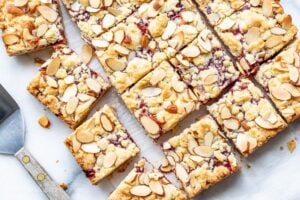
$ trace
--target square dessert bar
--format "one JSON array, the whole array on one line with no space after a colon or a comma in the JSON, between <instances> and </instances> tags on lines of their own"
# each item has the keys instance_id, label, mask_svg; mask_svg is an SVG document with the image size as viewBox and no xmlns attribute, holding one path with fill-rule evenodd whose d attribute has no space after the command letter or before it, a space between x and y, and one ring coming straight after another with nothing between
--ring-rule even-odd
<instances>
[{"instance_id":1,"label":"square dessert bar","mask_svg":"<svg viewBox=\"0 0 300 200\"><path fill-rule=\"evenodd\" d=\"M198 107L197 98L184 82L180 80L179 76L168 62L164 61L155 69L139 81L122 95L122 98L130 111L132 112L145 129L147 134L153 139L158 139L163 134L175 127L183 118Z\"/></svg>"},{"instance_id":2,"label":"square dessert bar","mask_svg":"<svg viewBox=\"0 0 300 200\"><path fill-rule=\"evenodd\" d=\"M136 163L134 168L120 184L112 194L108 198L108 200L129 200L133 199L138 200L152 200L156 199L165 200L186 200L187 198L183 192L175 187L174 185L170 183L168 179L161 173L156 169L147 161L143 158L137 163Z\"/></svg>"},{"instance_id":3,"label":"square dessert bar","mask_svg":"<svg viewBox=\"0 0 300 200\"><path fill-rule=\"evenodd\" d=\"M190 0L167 0L163 6L162 10L155 18L150 20L148 27L148 29L151 35L159 44L159 48L165 52L169 58L173 57L176 52L196 38L199 32L204 29L207 28L197 9L195 4Z\"/></svg>"},{"instance_id":4,"label":"square dessert bar","mask_svg":"<svg viewBox=\"0 0 300 200\"><path fill-rule=\"evenodd\" d=\"M33 95L51 111L69 125L73 129L77 127L86 117L89 113L98 99L103 95L110 86L107 82L102 79L102 77L88 67L75 52L68 48L63 47L56 50L53 54L51 58L42 65L38 74L30 83L27 88L29 92Z\"/></svg>"},{"instance_id":5,"label":"square dessert bar","mask_svg":"<svg viewBox=\"0 0 300 200\"><path fill-rule=\"evenodd\" d=\"M297 33L297 28L293 25L291 16L285 13L279 1L275 0L260 0L256 1L251 1L243 6L239 11L226 18L218 24L215 28L217 32L236 59L239 63L240 70L245 73L249 73L255 71L259 64L268 59L278 52L292 40L293 40Z\"/></svg>"},{"instance_id":6,"label":"square dessert bar","mask_svg":"<svg viewBox=\"0 0 300 200\"><path fill-rule=\"evenodd\" d=\"M200 33L196 39L185 48L179 51L179 53L175 57L171 59L171 63L174 65L182 79L184 80L186 84L190 86L198 98L203 104L210 100L217 97L222 91L225 88L236 80L239 76L239 72L235 68L233 62L222 46L219 40L214 36L212 32L207 29L203 29Z\"/></svg>"},{"instance_id":7,"label":"square dessert bar","mask_svg":"<svg viewBox=\"0 0 300 200\"><path fill-rule=\"evenodd\" d=\"M300 81L299 77L300 69L300 40L296 40L284 50L277 56L269 62L261 66L256 75L256 79L264 88L276 106L283 116L288 122L292 122L300 116Z\"/></svg>"},{"instance_id":8,"label":"square dessert bar","mask_svg":"<svg viewBox=\"0 0 300 200\"><path fill-rule=\"evenodd\" d=\"M158 66L163 60L167 59L166 54L159 49L157 42L152 39L148 33L145 25L144 24L148 22L146 17L142 18L138 17L136 12L135 14L127 18L126 21L119 24L91 42L94 47L95 47L97 56L108 75L112 84L116 87L117 91L121 94L149 72ZM152 4L148 4L152 8Z\"/></svg>"},{"instance_id":9,"label":"square dessert bar","mask_svg":"<svg viewBox=\"0 0 300 200\"><path fill-rule=\"evenodd\" d=\"M181 182L185 190L191 199L201 192L237 171L239 168L236 158L231 147L227 143L223 137L223 133L219 130L218 126L211 116L205 116L185 130L179 135L172 138L163 144L163 150L166 158L160 168L161 171L165 172L174 171L177 177Z\"/></svg>"},{"instance_id":10,"label":"square dessert bar","mask_svg":"<svg viewBox=\"0 0 300 200\"><path fill-rule=\"evenodd\" d=\"M103 108L98 111L89 119L77 128L65 141L66 145L91 182L95 184L110 174L127 161L134 157L139 153L139 149L130 136L127 131L117 118L114 110L106 104Z\"/></svg>"},{"instance_id":11,"label":"square dessert bar","mask_svg":"<svg viewBox=\"0 0 300 200\"><path fill-rule=\"evenodd\" d=\"M105 32L110 28L114 26L123 20L127 17L143 3L149 0L62 0L67 9L69 14L74 22L76 23L79 28L84 39L86 39L89 43L94 38Z\"/></svg>"},{"instance_id":12,"label":"square dessert bar","mask_svg":"<svg viewBox=\"0 0 300 200\"><path fill-rule=\"evenodd\" d=\"M259 147L266 143L270 139L276 135L288 125L284 121L272 106L272 105L260 90L249 80L244 78L235 83L232 89L227 93L217 102L208 107L209 111L217 121L221 127L225 132L227 137L232 140L232 141L243 156L247 156L253 152Z\"/></svg>"},{"instance_id":13,"label":"square dessert bar","mask_svg":"<svg viewBox=\"0 0 300 200\"><path fill-rule=\"evenodd\" d=\"M243 6L245 3L249 1L250 0L195 0L198 5L199 5L199 9L201 10L208 20L211 25L215 25L226 17L230 16L233 13L239 10L239 8Z\"/></svg>"},{"instance_id":14,"label":"square dessert bar","mask_svg":"<svg viewBox=\"0 0 300 200\"><path fill-rule=\"evenodd\" d=\"M3 0L0 4L0 12L1 16L0 27L2 30L2 38L6 48L7 54L11 56L28 53L47 47L66 42L59 5L57 0L50 1L30 0Z\"/></svg>"}]
</instances>

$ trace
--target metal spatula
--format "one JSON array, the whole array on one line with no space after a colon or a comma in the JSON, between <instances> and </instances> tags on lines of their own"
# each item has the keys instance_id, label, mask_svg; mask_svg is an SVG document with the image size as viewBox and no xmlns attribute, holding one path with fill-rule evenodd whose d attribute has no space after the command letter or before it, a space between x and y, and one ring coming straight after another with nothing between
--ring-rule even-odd
<instances>
[{"instance_id":1,"label":"metal spatula","mask_svg":"<svg viewBox=\"0 0 300 200\"><path fill-rule=\"evenodd\" d=\"M25 136L25 126L20 109L16 102L14 100L2 86L0 83L0 153L5 154L14 155L20 162L32 177L49 199L54 200L65 200L69 199L67 193L56 184L53 180L46 172L43 168L35 159L30 152L26 150L24 146Z\"/></svg>"}]
</instances>

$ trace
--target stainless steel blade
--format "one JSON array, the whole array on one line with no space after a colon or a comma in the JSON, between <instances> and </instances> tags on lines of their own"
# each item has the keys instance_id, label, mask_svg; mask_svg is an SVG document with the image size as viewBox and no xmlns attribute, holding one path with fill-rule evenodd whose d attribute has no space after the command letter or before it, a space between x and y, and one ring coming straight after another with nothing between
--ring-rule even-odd
<instances>
[{"instance_id":1,"label":"stainless steel blade","mask_svg":"<svg viewBox=\"0 0 300 200\"><path fill-rule=\"evenodd\" d=\"M13 155L20 149L24 146L25 134L25 126L23 118L20 110L18 105L17 104L14 100L2 86L0 83L0 153L7 154L11 154Z\"/></svg>"}]
</instances>

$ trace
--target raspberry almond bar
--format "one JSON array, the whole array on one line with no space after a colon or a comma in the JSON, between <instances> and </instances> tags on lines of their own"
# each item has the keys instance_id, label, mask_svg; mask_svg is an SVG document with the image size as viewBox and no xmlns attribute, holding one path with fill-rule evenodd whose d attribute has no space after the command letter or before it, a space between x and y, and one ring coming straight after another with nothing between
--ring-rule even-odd
<instances>
[{"instance_id":1,"label":"raspberry almond bar","mask_svg":"<svg viewBox=\"0 0 300 200\"><path fill-rule=\"evenodd\" d=\"M289 46L277 56L269 62L260 67L259 71L257 72L256 79L264 88L270 97L284 117L289 123L297 119L300 115L300 82L299 78L300 68L300 40L297 40Z\"/></svg>"},{"instance_id":2,"label":"raspberry almond bar","mask_svg":"<svg viewBox=\"0 0 300 200\"><path fill-rule=\"evenodd\" d=\"M199 6L199 8L204 14L208 20L211 25L216 25L226 17L230 16L230 15L239 10L239 8L243 6L248 0L196 0L196 2ZM253 0L256 1L258 0Z\"/></svg>"},{"instance_id":3,"label":"raspberry almond bar","mask_svg":"<svg viewBox=\"0 0 300 200\"><path fill-rule=\"evenodd\" d=\"M119 23L127 17L144 2L147 2L147 0L86 0L62 0L67 9L70 15L79 28L84 39L90 42L95 38L105 32L112 27Z\"/></svg>"},{"instance_id":4,"label":"raspberry almond bar","mask_svg":"<svg viewBox=\"0 0 300 200\"><path fill-rule=\"evenodd\" d=\"M185 190L191 199L201 192L237 171L239 168L236 158L231 148L224 139L223 134L219 129L218 126L211 116L207 115L202 118L197 122L193 124L179 135L172 138L163 144L163 150L166 158L160 168L161 171L165 172L174 171L177 177L181 182Z\"/></svg>"},{"instance_id":5,"label":"raspberry almond bar","mask_svg":"<svg viewBox=\"0 0 300 200\"><path fill-rule=\"evenodd\" d=\"M2 38L6 48L7 54L11 56L29 53L40 49L66 42L59 5L57 0L50 1L30 0L5 0L0 3L0 10L1 16L0 27L2 30Z\"/></svg>"},{"instance_id":6,"label":"raspberry almond bar","mask_svg":"<svg viewBox=\"0 0 300 200\"><path fill-rule=\"evenodd\" d=\"M187 198L181 190L177 189L174 185L169 182L165 176L156 169L147 161L143 158L137 163L136 163L134 168L120 184L112 194L108 198L108 200L133 200L131 199L140 200L151 200L155 199L166 200L186 200Z\"/></svg>"},{"instance_id":7,"label":"raspberry almond bar","mask_svg":"<svg viewBox=\"0 0 300 200\"><path fill-rule=\"evenodd\" d=\"M270 139L276 135L288 125L285 122L272 106L272 105L264 95L261 90L254 85L249 79L244 78L235 83L235 84L231 90L227 93L217 102L208 107L208 110L217 121L225 132L227 137L232 140L232 141L243 156L247 156L255 151L259 147L266 143Z\"/></svg>"},{"instance_id":8,"label":"raspberry almond bar","mask_svg":"<svg viewBox=\"0 0 300 200\"><path fill-rule=\"evenodd\" d=\"M239 76L239 72L235 68L233 63L230 57L226 52L217 38L213 34L212 32L207 29L203 29L200 33L196 39L190 44L185 48L180 51L175 57L171 59L172 64L173 64L183 80L191 87L193 91L201 102L205 103L211 99L216 98L222 91L225 88L236 80Z\"/></svg>"},{"instance_id":9,"label":"raspberry almond bar","mask_svg":"<svg viewBox=\"0 0 300 200\"><path fill-rule=\"evenodd\" d=\"M92 44L96 49L97 56L108 75L112 84L116 87L117 91L121 94L132 85L135 83L149 72L158 66L161 62L167 58L166 54L158 49L158 43L151 38L147 30L147 26L148 20L151 16L150 13L153 14L153 3L148 4L144 4L139 11L126 19L126 21L119 24L105 33L100 37L93 40Z\"/></svg>"},{"instance_id":10,"label":"raspberry almond bar","mask_svg":"<svg viewBox=\"0 0 300 200\"><path fill-rule=\"evenodd\" d=\"M102 77L88 67L75 52L68 48L63 47L56 50L53 54L51 58L42 65L38 74L30 83L27 88L29 92L33 95L51 111L69 125L73 129L77 127L86 117L96 102L107 90L110 86L107 82L102 79Z\"/></svg>"},{"instance_id":11,"label":"raspberry almond bar","mask_svg":"<svg viewBox=\"0 0 300 200\"><path fill-rule=\"evenodd\" d=\"M91 182L95 184L110 174L127 161L134 157L139 153L139 149L130 136L127 131L117 118L114 110L110 106L106 105L98 111L89 119L77 128L65 141L66 145Z\"/></svg>"},{"instance_id":12,"label":"raspberry almond bar","mask_svg":"<svg viewBox=\"0 0 300 200\"><path fill-rule=\"evenodd\" d=\"M229 49L239 63L240 70L245 73L249 73L255 71L259 64L268 59L278 52L292 40L293 40L297 33L297 28L293 25L291 16L285 13L279 1L271 0L258 0L254 1L252 0L241 8L241 10L226 18L218 24L215 28L217 32Z\"/></svg>"},{"instance_id":13,"label":"raspberry almond bar","mask_svg":"<svg viewBox=\"0 0 300 200\"><path fill-rule=\"evenodd\" d=\"M131 88L124 93L123 92L122 98L129 109L135 116L145 129L147 134L153 139L158 139L163 134L175 127L184 117L194 110L198 108L197 98L184 82L180 80L179 76L168 62L164 61L155 69L139 81Z\"/></svg>"}]
</instances>

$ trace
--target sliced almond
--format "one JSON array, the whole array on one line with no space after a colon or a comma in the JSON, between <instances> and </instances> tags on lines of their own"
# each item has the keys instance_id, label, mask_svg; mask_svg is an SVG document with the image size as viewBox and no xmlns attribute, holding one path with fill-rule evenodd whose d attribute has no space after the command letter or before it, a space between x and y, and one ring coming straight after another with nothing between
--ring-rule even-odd
<instances>
[{"instance_id":1,"label":"sliced almond","mask_svg":"<svg viewBox=\"0 0 300 200\"><path fill-rule=\"evenodd\" d=\"M202 158L204 157L198 156L193 155L189 157L192 161L199 163L202 163L204 159Z\"/></svg>"},{"instance_id":2,"label":"sliced almond","mask_svg":"<svg viewBox=\"0 0 300 200\"><path fill-rule=\"evenodd\" d=\"M283 37L278 35L272 35L265 43L266 47L268 48L272 48L282 43Z\"/></svg>"},{"instance_id":3,"label":"sliced almond","mask_svg":"<svg viewBox=\"0 0 300 200\"><path fill-rule=\"evenodd\" d=\"M187 171L186 170L181 164L177 163L176 162L175 171L176 175L180 181L184 182L182 183L187 183L189 180L189 176Z\"/></svg>"},{"instance_id":4,"label":"sliced almond","mask_svg":"<svg viewBox=\"0 0 300 200\"><path fill-rule=\"evenodd\" d=\"M228 119L232 117L230 116L232 116L230 111L226 106L222 108L221 113L221 118L224 119Z\"/></svg>"},{"instance_id":5,"label":"sliced almond","mask_svg":"<svg viewBox=\"0 0 300 200\"><path fill-rule=\"evenodd\" d=\"M230 19L230 18L226 18L217 26L223 31L225 31L231 28L235 25L236 22Z\"/></svg>"},{"instance_id":6,"label":"sliced almond","mask_svg":"<svg viewBox=\"0 0 300 200\"><path fill-rule=\"evenodd\" d=\"M194 152L198 155L204 157L211 157L213 155L214 151L211 147L207 146L198 146L194 148Z\"/></svg>"},{"instance_id":7,"label":"sliced almond","mask_svg":"<svg viewBox=\"0 0 300 200\"><path fill-rule=\"evenodd\" d=\"M204 140L204 144L207 146L211 146L213 142L214 137L213 133L209 132L206 134L205 135Z\"/></svg>"},{"instance_id":8,"label":"sliced almond","mask_svg":"<svg viewBox=\"0 0 300 200\"><path fill-rule=\"evenodd\" d=\"M51 124L47 116L44 115L40 117L38 121L38 123L39 123L41 127L45 128L49 128Z\"/></svg>"},{"instance_id":9,"label":"sliced almond","mask_svg":"<svg viewBox=\"0 0 300 200\"><path fill-rule=\"evenodd\" d=\"M112 132L114 130L114 126L110 119L109 118L106 114L102 113L100 117L100 121L103 129L108 132Z\"/></svg>"},{"instance_id":10,"label":"sliced almond","mask_svg":"<svg viewBox=\"0 0 300 200\"><path fill-rule=\"evenodd\" d=\"M225 128L232 130L236 130L239 129L240 125L239 121L237 119L231 118L232 119L227 119L223 121Z\"/></svg>"},{"instance_id":11,"label":"sliced almond","mask_svg":"<svg viewBox=\"0 0 300 200\"><path fill-rule=\"evenodd\" d=\"M81 4L77 1L75 1L71 6L71 10L76 11L74 12L78 12L80 10Z\"/></svg>"},{"instance_id":12,"label":"sliced almond","mask_svg":"<svg viewBox=\"0 0 300 200\"><path fill-rule=\"evenodd\" d=\"M109 7L113 4L113 0L103 0L103 4L105 7Z\"/></svg>"},{"instance_id":13,"label":"sliced almond","mask_svg":"<svg viewBox=\"0 0 300 200\"><path fill-rule=\"evenodd\" d=\"M194 21L195 14L193 13L195 12L189 11L183 11L182 13L181 11L181 16L184 22L189 23Z\"/></svg>"},{"instance_id":14,"label":"sliced almond","mask_svg":"<svg viewBox=\"0 0 300 200\"><path fill-rule=\"evenodd\" d=\"M113 58L107 58L105 61L106 65L111 69L114 71L121 71L125 69L126 68L126 64L123 62L117 59Z\"/></svg>"},{"instance_id":15,"label":"sliced almond","mask_svg":"<svg viewBox=\"0 0 300 200\"><path fill-rule=\"evenodd\" d=\"M104 156L103 163L103 167L108 168L112 167L115 163L117 159L117 156L115 152L109 152Z\"/></svg>"},{"instance_id":16,"label":"sliced almond","mask_svg":"<svg viewBox=\"0 0 300 200\"><path fill-rule=\"evenodd\" d=\"M87 130L79 130L81 131L77 131L76 136L77 140L82 143L90 143L94 141L94 134L93 134Z\"/></svg>"},{"instance_id":17,"label":"sliced almond","mask_svg":"<svg viewBox=\"0 0 300 200\"><path fill-rule=\"evenodd\" d=\"M101 86L96 79L91 78L87 78L86 81L86 83L89 89L97 93L99 93L101 90Z\"/></svg>"},{"instance_id":18,"label":"sliced almond","mask_svg":"<svg viewBox=\"0 0 300 200\"><path fill-rule=\"evenodd\" d=\"M289 76L290 80L294 83L297 83L299 79L299 72L297 68L295 67L289 67Z\"/></svg>"},{"instance_id":19,"label":"sliced almond","mask_svg":"<svg viewBox=\"0 0 300 200\"><path fill-rule=\"evenodd\" d=\"M78 141L76 137L71 137L72 144L72 148L75 153L79 151L81 147L81 143Z\"/></svg>"},{"instance_id":20,"label":"sliced almond","mask_svg":"<svg viewBox=\"0 0 300 200\"><path fill-rule=\"evenodd\" d=\"M285 29L278 27L274 27L270 30L272 34L273 33L275 35L285 35L287 31Z\"/></svg>"},{"instance_id":21,"label":"sliced almond","mask_svg":"<svg viewBox=\"0 0 300 200\"><path fill-rule=\"evenodd\" d=\"M194 150L198 145L197 140L196 142L195 138L192 137L188 139L188 150L190 154L194 154Z\"/></svg>"},{"instance_id":22,"label":"sliced almond","mask_svg":"<svg viewBox=\"0 0 300 200\"><path fill-rule=\"evenodd\" d=\"M53 78L49 76L44 77L46 78L46 81L49 86L53 88L58 88L58 85L57 81Z\"/></svg>"},{"instance_id":23,"label":"sliced almond","mask_svg":"<svg viewBox=\"0 0 300 200\"><path fill-rule=\"evenodd\" d=\"M89 3L91 7L95 8L99 8L101 2L99 1L101 0L89 0Z\"/></svg>"},{"instance_id":24,"label":"sliced almond","mask_svg":"<svg viewBox=\"0 0 300 200\"><path fill-rule=\"evenodd\" d=\"M68 102L70 99L71 98L75 96L76 96L78 89L76 85L74 84L73 84L68 87L66 89L61 99L63 102Z\"/></svg>"},{"instance_id":25,"label":"sliced almond","mask_svg":"<svg viewBox=\"0 0 300 200\"><path fill-rule=\"evenodd\" d=\"M175 91L179 93L183 92L185 88L185 84L181 81L175 80L176 81L172 81L172 86Z\"/></svg>"},{"instance_id":26,"label":"sliced almond","mask_svg":"<svg viewBox=\"0 0 300 200\"><path fill-rule=\"evenodd\" d=\"M46 33L48 29L48 25L44 23L45 24L41 24L37 29L37 34L36 32L37 37L41 37Z\"/></svg>"},{"instance_id":27,"label":"sliced almond","mask_svg":"<svg viewBox=\"0 0 300 200\"><path fill-rule=\"evenodd\" d=\"M80 101L84 102L89 100L95 97L82 93L79 93L77 96Z\"/></svg>"},{"instance_id":28,"label":"sliced almond","mask_svg":"<svg viewBox=\"0 0 300 200\"><path fill-rule=\"evenodd\" d=\"M184 57L194 58L200 55L200 51L198 47L194 45L190 45L192 46L189 46L183 49L182 52L181 52Z\"/></svg>"},{"instance_id":29,"label":"sliced almond","mask_svg":"<svg viewBox=\"0 0 300 200\"><path fill-rule=\"evenodd\" d=\"M245 40L249 45L255 42L257 42L257 39L260 38L260 29L257 27L252 27L252 29L251 27L245 35Z\"/></svg>"},{"instance_id":30,"label":"sliced almond","mask_svg":"<svg viewBox=\"0 0 300 200\"><path fill-rule=\"evenodd\" d=\"M238 134L236 144L237 148L243 153L248 151L248 143L247 138L245 134Z\"/></svg>"},{"instance_id":31,"label":"sliced almond","mask_svg":"<svg viewBox=\"0 0 300 200\"><path fill-rule=\"evenodd\" d=\"M153 180L152 179L149 183L149 186L152 192L158 195L163 195L164 193L164 189L162 185L159 181Z\"/></svg>"},{"instance_id":32,"label":"sliced almond","mask_svg":"<svg viewBox=\"0 0 300 200\"><path fill-rule=\"evenodd\" d=\"M299 97L300 95L300 93L296 87L289 83L283 83L280 87L287 91L294 97Z\"/></svg>"},{"instance_id":33,"label":"sliced almond","mask_svg":"<svg viewBox=\"0 0 300 200\"><path fill-rule=\"evenodd\" d=\"M166 74L166 73L163 69L157 68L159 69L154 70L150 80L151 85L155 85L159 83L159 82L165 78Z\"/></svg>"},{"instance_id":34,"label":"sliced almond","mask_svg":"<svg viewBox=\"0 0 300 200\"><path fill-rule=\"evenodd\" d=\"M66 110L67 114L71 115L72 114L74 113L79 103L79 101L77 97L73 97L67 102L66 106Z\"/></svg>"},{"instance_id":35,"label":"sliced almond","mask_svg":"<svg viewBox=\"0 0 300 200\"><path fill-rule=\"evenodd\" d=\"M255 7L258 6L259 6L259 5L261 1L262 0L250 0L250 4Z\"/></svg>"},{"instance_id":36,"label":"sliced almond","mask_svg":"<svg viewBox=\"0 0 300 200\"><path fill-rule=\"evenodd\" d=\"M91 142L93 143L82 144L81 147L82 150L88 153L98 153L100 152L100 148L98 146L96 142Z\"/></svg>"},{"instance_id":37,"label":"sliced almond","mask_svg":"<svg viewBox=\"0 0 300 200\"><path fill-rule=\"evenodd\" d=\"M209 75L205 77L203 81L205 85L209 85L213 84L217 82L219 77L218 76L217 74L209 74Z\"/></svg>"},{"instance_id":38,"label":"sliced almond","mask_svg":"<svg viewBox=\"0 0 300 200\"><path fill-rule=\"evenodd\" d=\"M201 39L198 39L198 43L202 51L206 52L210 52L212 48L211 41L209 40L205 40L205 41Z\"/></svg>"},{"instance_id":39,"label":"sliced almond","mask_svg":"<svg viewBox=\"0 0 300 200\"><path fill-rule=\"evenodd\" d=\"M24 10L20 8L15 6L12 4L8 4L6 7L7 13L14 15L19 16L24 14Z\"/></svg>"},{"instance_id":40,"label":"sliced almond","mask_svg":"<svg viewBox=\"0 0 300 200\"><path fill-rule=\"evenodd\" d=\"M28 2L28 0L14 0L14 5L18 7L22 7L26 5Z\"/></svg>"},{"instance_id":41,"label":"sliced almond","mask_svg":"<svg viewBox=\"0 0 300 200\"><path fill-rule=\"evenodd\" d=\"M142 197L146 197L151 194L151 190L148 186L144 185L136 185L138 186L134 186L130 189L130 193L135 196Z\"/></svg>"},{"instance_id":42,"label":"sliced almond","mask_svg":"<svg viewBox=\"0 0 300 200\"><path fill-rule=\"evenodd\" d=\"M105 29L107 29L111 27L115 24L116 20L114 16L110 14L106 14L102 21L102 27Z\"/></svg>"},{"instance_id":43,"label":"sliced almond","mask_svg":"<svg viewBox=\"0 0 300 200\"><path fill-rule=\"evenodd\" d=\"M255 119L255 123L262 128L267 129L275 129L281 126L281 123L277 123L273 124L266 120L265 120L260 116L259 116Z\"/></svg>"},{"instance_id":44,"label":"sliced almond","mask_svg":"<svg viewBox=\"0 0 300 200\"><path fill-rule=\"evenodd\" d=\"M291 27L293 23L292 22L292 17L289 15L285 15L285 16L282 21L282 24L283 28L287 30L291 28L289 27Z\"/></svg>"},{"instance_id":45,"label":"sliced almond","mask_svg":"<svg viewBox=\"0 0 300 200\"><path fill-rule=\"evenodd\" d=\"M143 91L141 91L144 96L147 97L153 97L157 96L161 94L161 89L156 87L148 87L143 89L141 90Z\"/></svg>"},{"instance_id":46,"label":"sliced almond","mask_svg":"<svg viewBox=\"0 0 300 200\"><path fill-rule=\"evenodd\" d=\"M169 20L167 25L162 36L162 39L165 40L169 39L175 31L177 26L175 22L171 20Z\"/></svg>"},{"instance_id":47,"label":"sliced almond","mask_svg":"<svg viewBox=\"0 0 300 200\"><path fill-rule=\"evenodd\" d=\"M90 6L88 6L87 8L86 6L86 11L90 13L95 13L100 11L100 9L98 8L94 8Z\"/></svg>"},{"instance_id":48,"label":"sliced almond","mask_svg":"<svg viewBox=\"0 0 300 200\"><path fill-rule=\"evenodd\" d=\"M46 71L47 75L51 75L49 76L55 75L59 68L61 63L61 61L59 57L54 57L56 58L53 58L51 62L48 65Z\"/></svg>"},{"instance_id":49,"label":"sliced almond","mask_svg":"<svg viewBox=\"0 0 300 200\"><path fill-rule=\"evenodd\" d=\"M107 9L109 12L110 13L115 16L118 16L122 14L122 10L114 8L115 7L108 7Z\"/></svg>"},{"instance_id":50,"label":"sliced almond","mask_svg":"<svg viewBox=\"0 0 300 200\"><path fill-rule=\"evenodd\" d=\"M147 116L142 116L140 119L141 123L146 130L148 132L153 135L155 135L159 134L160 130L160 128L158 124L151 118Z\"/></svg>"},{"instance_id":51,"label":"sliced almond","mask_svg":"<svg viewBox=\"0 0 300 200\"><path fill-rule=\"evenodd\" d=\"M82 61L87 64L88 63L91 61L93 54L93 49L90 45L86 44L84 45L83 45L81 49L81 53Z\"/></svg>"},{"instance_id":52,"label":"sliced almond","mask_svg":"<svg viewBox=\"0 0 300 200\"><path fill-rule=\"evenodd\" d=\"M107 40L101 40L96 39L92 40L92 45L96 48L105 48L109 46L109 42L105 41Z\"/></svg>"},{"instance_id":53,"label":"sliced almond","mask_svg":"<svg viewBox=\"0 0 300 200\"><path fill-rule=\"evenodd\" d=\"M64 78L64 82L67 84L73 84L75 81L75 77L71 75L68 75L68 76Z\"/></svg>"},{"instance_id":54,"label":"sliced almond","mask_svg":"<svg viewBox=\"0 0 300 200\"><path fill-rule=\"evenodd\" d=\"M272 15L273 11L273 6L272 8L273 0L263 0L262 10L264 15L264 16L268 17Z\"/></svg>"},{"instance_id":55,"label":"sliced almond","mask_svg":"<svg viewBox=\"0 0 300 200\"><path fill-rule=\"evenodd\" d=\"M177 51L178 49L179 51L180 47L181 49L184 43L184 35L183 31L180 31L178 32L174 35L172 39L176 41L176 46L174 47Z\"/></svg>"},{"instance_id":56,"label":"sliced almond","mask_svg":"<svg viewBox=\"0 0 300 200\"><path fill-rule=\"evenodd\" d=\"M90 26L92 31L97 35L98 35L103 32L102 26L98 24L94 24Z\"/></svg>"},{"instance_id":57,"label":"sliced almond","mask_svg":"<svg viewBox=\"0 0 300 200\"><path fill-rule=\"evenodd\" d=\"M3 35L3 40L6 45L13 45L19 42L19 37L17 35L13 34L5 34L7 35Z\"/></svg>"},{"instance_id":58,"label":"sliced almond","mask_svg":"<svg viewBox=\"0 0 300 200\"><path fill-rule=\"evenodd\" d=\"M148 36L143 35L141 38L140 43L142 48L147 48L149 44L150 40Z\"/></svg>"},{"instance_id":59,"label":"sliced almond","mask_svg":"<svg viewBox=\"0 0 300 200\"><path fill-rule=\"evenodd\" d=\"M124 56L128 55L130 51L128 50L130 49L126 49L128 48L122 46L118 44L117 43L114 47L115 51L119 53L119 54Z\"/></svg>"},{"instance_id":60,"label":"sliced almond","mask_svg":"<svg viewBox=\"0 0 300 200\"><path fill-rule=\"evenodd\" d=\"M38 6L37 9L42 16L47 20L50 22L55 22L58 17L58 13L54 10L51 8L47 6L41 5L42 6Z\"/></svg>"},{"instance_id":61,"label":"sliced almond","mask_svg":"<svg viewBox=\"0 0 300 200\"><path fill-rule=\"evenodd\" d=\"M148 175L148 174L143 173L139 175L139 182L140 184L149 185L150 179Z\"/></svg>"},{"instance_id":62,"label":"sliced almond","mask_svg":"<svg viewBox=\"0 0 300 200\"><path fill-rule=\"evenodd\" d=\"M124 30L119 30L115 32L114 35L114 41L120 44L121 44L124 39L125 35L125 34Z\"/></svg>"},{"instance_id":63,"label":"sliced almond","mask_svg":"<svg viewBox=\"0 0 300 200\"><path fill-rule=\"evenodd\" d=\"M269 87L271 95L275 98L279 100L285 101L291 99L291 94L286 90L280 87L271 88Z\"/></svg>"}]
</instances>

